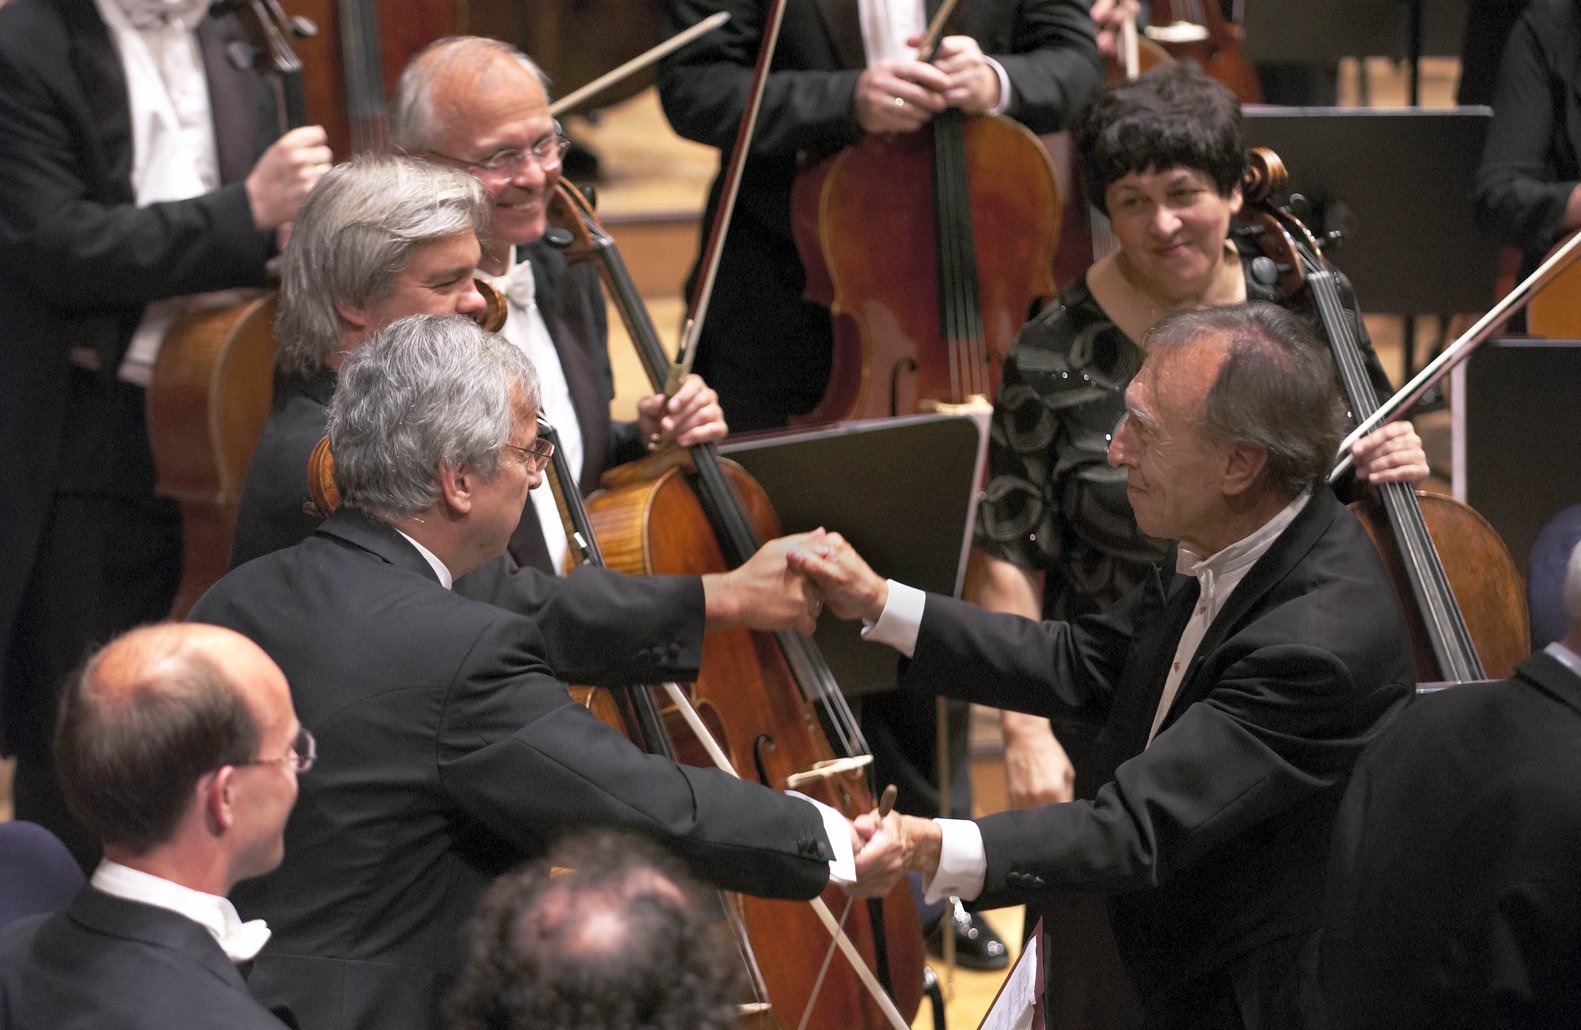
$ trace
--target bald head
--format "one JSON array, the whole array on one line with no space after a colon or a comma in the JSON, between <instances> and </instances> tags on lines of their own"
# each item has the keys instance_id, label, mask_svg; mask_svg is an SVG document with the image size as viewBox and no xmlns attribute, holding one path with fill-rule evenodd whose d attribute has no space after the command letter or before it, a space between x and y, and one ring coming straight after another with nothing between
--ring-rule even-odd
<instances>
[{"instance_id":1,"label":"bald head","mask_svg":"<svg viewBox=\"0 0 1581 1030\"><path fill-rule=\"evenodd\" d=\"M142 855L169 840L191 805L194 787L205 773L222 766L246 764L256 755L266 729L290 708L289 692L280 670L252 641L232 631L215 626L171 623L139 628L122 635L93 655L62 697L55 749L62 785L74 813L107 846Z\"/></svg>"},{"instance_id":2,"label":"bald head","mask_svg":"<svg viewBox=\"0 0 1581 1030\"><path fill-rule=\"evenodd\" d=\"M392 107L390 130L392 144L414 155L436 147L445 131L444 122L472 115L468 98L501 91L519 91L542 98L547 106L547 78L534 62L518 49L503 41L475 36L446 37L427 46L410 60L400 77Z\"/></svg>"}]
</instances>

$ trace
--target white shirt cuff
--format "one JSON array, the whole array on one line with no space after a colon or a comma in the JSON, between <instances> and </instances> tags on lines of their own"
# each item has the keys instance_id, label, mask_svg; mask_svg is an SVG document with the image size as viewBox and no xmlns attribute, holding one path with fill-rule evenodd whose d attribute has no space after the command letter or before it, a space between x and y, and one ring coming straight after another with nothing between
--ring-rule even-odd
<instances>
[{"instance_id":1,"label":"white shirt cuff","mask_svg":"<svg viewBox=\"0 0 1581 1030\"><path fill-rule=\"evenodd\" d=\"M891 646L908 658L914 654L926 599L925 592L890 579L886 604L878 620L874 623L865 622L860 635L866 640Z\"/></svg>"},{"instance_id":2,"label":"white shirt cuff","mask_svg":"<svg viewBox=\"0 0 1581 1030\"><path fill-rule=\"evenodd\" d=\"M985 113L996 116L1004 114L1010 104L1012 97L1012 87L1007 73L999 61L984 54L984 60L994 71L998 78L1000 86L1000 93L999 102Z\"/></svg>"},{"instance_id":3,"label":"white shirt cuff","mask_svg":"<svg viewBox=\"0 0 1581 1030\"><path fill-rule=\"evenodd\" d=\"M972 820L935 819L941 830L942 839L939 866L933 877L926 885L925 900L932 903L949 896L970 900L981 894L986 874L986 857L980 829Z\"/></svg>"},{"instance_id":4,"label":"white shirt cuff","mask_svg":"<svg viewBox=\"0 0 1581 1030\"><path fill-rule=\"evenodd\" d=\"M823 820L825 830L834 856L829 862L831 882L842 887L856 883L856 871L848 821L839 811L794 790L786 790L784 794L802 799L815 806Z\"/></svg>"}]
</instances>

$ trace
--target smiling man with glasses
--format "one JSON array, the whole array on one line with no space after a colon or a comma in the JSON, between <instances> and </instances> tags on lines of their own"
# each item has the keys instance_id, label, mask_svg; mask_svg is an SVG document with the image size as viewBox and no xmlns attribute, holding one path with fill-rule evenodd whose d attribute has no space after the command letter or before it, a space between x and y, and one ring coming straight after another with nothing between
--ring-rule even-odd
<instances>
[{"instance_id":1,"label":"smiling man with glasses","mask_svg":"<svg viewBox=\"0 0 1581 1030\"><path fill-rule=\"evenodd\" d=\"M490 224L483 235L480 270L505 297L508 315L502 334L527 351L541 377L545 418L559 430L561 446L585 493L595 490L602 471L642 456L645 450L672 442L684 446L718 440L728 433L715 393L694 374L668 402L659 393L641 399L635 422L611 422L609 408L613 393L604 299L592 265L568 266L565 256L544 238L567 143L551 113L542 73L527 56L504 42L476 37L453 37L437 42L415 56L402 74L391 112L391 140L405 153L433 160L473 175L485 187L491 206ZM540 567L557 572L563 565L567 540L548 492L532 497L538 528L524 524L511 549L519 556L530 546Z\"/></svg>"},{"instance_id":2,"label":"smiling man with glasses","mask_svg":"<svg viewBox=\"0 0 1581 1030\"><path fill-rule=\"evenodd\" d=\"M314 737L298 722L284 674L256 644L232 630L197 624L163 624L130 631L95 654L64 694L55 746L61 781L73 813L102 842L104 859L66 912L23 920L0 931L0 1025L22 1027L113 1025L137 1030L177 1026L209 1030L280 1030L282 1022L253 999L237 965L251 962L271 936L261 919L245 923L225 896L238 881L270 872L282 862L286 820L297 798L298 778L317 758Z\"/></svg>"}]
</instances>

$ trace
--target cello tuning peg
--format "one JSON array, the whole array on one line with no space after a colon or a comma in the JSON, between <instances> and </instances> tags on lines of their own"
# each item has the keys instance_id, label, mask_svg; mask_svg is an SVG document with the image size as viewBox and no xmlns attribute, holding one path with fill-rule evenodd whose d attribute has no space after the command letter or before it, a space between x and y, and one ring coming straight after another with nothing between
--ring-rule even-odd
<instances>
[{"instance_id":1,"label":"cello tuning peg","mask_svg":"<svg viewBox=\"0 0 1581 1030\"><path fill-rule=\"evenodd\" d=\"M557 249L563 249L569 247L574 241L573 233L563 227L555 226L549 228L545 233L543 238L549 245Z\"/></svg>"},{"instance_id":2,"label":"cello tuning peg","mask_svg":"<svg viewBox=\"0 0 1581 1030\"><path fill-rule=\"evenodd\" d=\"M1250 239L1259 237L1266 232L1266 226L1259 224L1250 224L1235 227L1232 231L1232 234L1240 238L1245 238Z\"/></svg>"},{"instance_id":3,"label":"cello tuning peg","mask_svg":"<svg viewBox=\"0 0 1581 1030\"><path fill-rule=\"evenodd\" d=\"M1344 241L1344 235L1342 231L1335 229L1323 233L1322 238L1322 242L1325 248L1332 249L1337 248Z\"/></svg>"},{"instance_id":4,"label":"cello tuning peg","mask_svg":"<svg viewBox=\"0 0 1581 1030\"><path fill-rule=\"evenodd\" d=\"M1266 256L1258 256L1251 261L1250 270L1253 279L1263 286L1272 286L1277 283L1281 272L1288 271L1288 265L1282 267L1272 259Z\"/></svg>"},{"instance_id":5,"label":"cello tuning peg","mask_svg":"<svg viewBox=\"0 0 1581 1030\"><path fill-rule=\"evenodd\" d=\"M259 55L259 51L257 47L243 40L234 40L226 45L225 52L227 60L235 69L244 71L256 67Z\"/></svg>"},{"instance_id":6,"label":"cello tuning peg","mask_svg":"<svg viewBox=\"0 0 1581 1030\"><path fill-rule=\"evenodd\" d=\"M309 18L299 15L291 15L288 20L289 27L293 35L299 38L310 39L318 36L319 30L315 22Z\"/></svg>"}]
</instances>

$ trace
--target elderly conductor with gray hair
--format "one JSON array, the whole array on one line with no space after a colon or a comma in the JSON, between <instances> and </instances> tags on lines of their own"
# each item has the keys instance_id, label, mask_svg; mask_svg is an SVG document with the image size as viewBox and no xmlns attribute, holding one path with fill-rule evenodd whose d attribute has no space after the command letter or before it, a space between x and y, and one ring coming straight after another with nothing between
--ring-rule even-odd
<instances>
[{"instance_id":1,"label":"elderly conductor with gray hair","mask_svg":"<svg viewBox=\"0 0 1581 1030\"><path fill-rule=\"evenodd\" d=\"M1330 823L1356 756L1410 692L1414 676L1394 595L1363 529L1322 484L1344 426L1329 354L1295 318L1268 304L1253 304L1172 314L1150 331L1145 363L1126 391L1126 416L1114 432L1107 460L1124 474L1138 524L1152 536L1179 541L1172 568L1160 568L1111 610L1068 623L1030 621L884 581L833 535L792 558L820 584L832 611L872 623L865 635L909 655L900 686L1042 715L1060 713L1100 724L1104 783L1093 799L1001 813L973 821L890 816L885 824L910 867L925 874L929 896L957 894L984 907L1043 900L1061 889L1100 894L1151 1027L1299 1028L1319 1025L1316 959Z\"/></svg>"},{"instance_id":2,"label":"elderly conductor with gray hair","mask_svg":"<svg viewBox=\"0 0 1581 1030\"><path fill-rule=\"evenodd\" d=\"M632 829L667 841L697 875L722 888L778 898L810 898L834 878L849 882L870 869L847 821L831 810L708 770L688 768L643 753L572 700L546 661L539 628L519 615L452 593L453 580L500 553L551 453L537 435L538 382L531 364L518 347L462 318L418 317L394 322L343 362L328 421L342 505L308 540L235 569L200 600L190 617L236 629L256 641L287 672L301 716L314 727L324 756L286 829L286 862L278 872L238 890L236 902L268 919L276 934L249 982L262 999L289 1003L305 1026L428 1027L435 1021L437 999L459 960L460 924L494 875L545 850L563 831L578 825Z\"/></svg>"}]
</instances>

